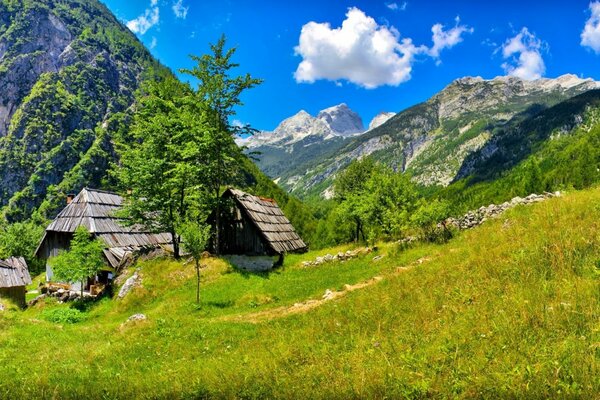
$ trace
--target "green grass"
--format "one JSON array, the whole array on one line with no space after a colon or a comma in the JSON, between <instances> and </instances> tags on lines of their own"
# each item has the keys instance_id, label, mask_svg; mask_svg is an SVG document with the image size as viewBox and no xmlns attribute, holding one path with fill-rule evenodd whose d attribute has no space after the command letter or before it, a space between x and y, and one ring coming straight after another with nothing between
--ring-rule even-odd
<instances>
[{"instance_id":1,"label":"green grass","mask_svg":"<svg viewBox=\"0 0 600 400\"><path fill-rule=\"evenodd\" d=\"M421 245L402 251L392 244L382 245L377 254L385 257L374 263L374 253L350 262L303 268L300 262L341 248L288 257L283 268L267 274L242 274L220 260L211 259L203 271L202 306L194 305L194 272L191 265L169 260L155 260L139 264L145 284L123 300L104 299L83 313L86 319L75 323L54 323L43 317L67 305L47 304L24 311L5 312L0 315L0 398L204 398L558 398L596 398L600 392L600 189L571 194L529 207L516 208L498 219L458 236L445 245ZM384 276L381 281L301 314L276 317L281 308L310 299L320 299L326 289L342 289L344 285L365 281L374 276ZM245 318L263 310L273 310L272 319L257 324L244 322ZM140 311L149 317L145 322L125 323L127 317ZM223 321L226 316L238 316L239 322ZM404 265L412 268L397 272Z\"/></svg>"}]
</instances>

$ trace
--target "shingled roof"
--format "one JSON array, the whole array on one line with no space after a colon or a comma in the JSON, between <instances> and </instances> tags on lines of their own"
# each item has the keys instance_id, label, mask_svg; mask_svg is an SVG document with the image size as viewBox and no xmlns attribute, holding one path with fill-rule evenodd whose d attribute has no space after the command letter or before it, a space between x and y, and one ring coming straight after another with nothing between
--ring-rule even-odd
<instances>
[{"instance_id":1,"label":"shingled roof","mask_svg":"<svg viewBox=\"0 0 600 400\"><path fill-rule=\"evenodd\" d=\"M120 209L123 203L123 198L115 193L99 190L84 188L58 215L52 223L46 228L46 235L50 232L65 233L73 233L79 226L83 226L91 233L104 242L107 248L104 253L110 264L116 267L127 254L133 251L145 248L152 248L171 243L170 233L156 233L148 232L139 226L127 226L123 223L123 219L116 216L116 212Z\"/></svg>"},{"instance_id":2,"label":"shingled roof","mask_svg":"<svg viewBox=\"0 0 600 400\"><path fill-rule=\"evenodd\" d=\"M236 189L230 188L224 194L224 196L230 195L247 215L268 244L276 253L299 252L307 250L307 246L299 236L290 222L285 216L282 211L274 200L255 196Z\"/></svg>"},{"instance_id":3,"label":"shingled roof","mask_svg":"<svg viewBox=\"0 0 600 400\"><path fill-rule=\"evenodd\" d=\"M13 257L6 260L0 260L0 288L7 288L25 286L32 282L25 260L21 257L17 258Z\"/></svg>"}]
</instances>

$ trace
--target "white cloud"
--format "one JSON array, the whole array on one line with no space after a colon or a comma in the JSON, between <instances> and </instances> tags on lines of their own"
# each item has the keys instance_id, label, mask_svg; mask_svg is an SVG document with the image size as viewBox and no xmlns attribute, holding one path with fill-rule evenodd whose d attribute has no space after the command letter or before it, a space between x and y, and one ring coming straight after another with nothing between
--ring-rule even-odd
<instances>
[{"instance_id":1,"label":"white cloud","mask_svg":"<svg viewBox=\"0 0 600 400\"><path fill-rule=\"evenodd\" d=\"M152 37L152 39L149 48L150 46L150 50L153 50L157 45L157 39L156 37Z\"/></svg>"},{"instance_id":2,"label":"white cloud","mask_svg":"<svg viewBox=\"0 0 600 400\"><path fill-rule=\"evenodd\" d=\"M507 74L513 76L528 80L532 80L541 78L545 72L545 65L541 54L544 44L537 38L525 27L513 38L508 39L502 47L502 52L504 59L510 59L510 62L503 63L502 66Z\"/></svg>"},{"instance_id":3,"label":"white cloud","mask_svg":"<svg viewBox=\"0 0 600 400\"><path fill-rule=\"evenodd\" d=\"M241 128L247 125L241 121L237 119L234 119L231 123L232 126L236 127Z\"/></svg>"},{"instance_id":4,"label":"white cloud","mask_svg":"<svg viewBox=\"0 0 600 400\"><path fill-rule=\"evenodd\" d=\"M463 33L473 33L474 29L460 24L460 17L455 17L456 24L452 29L445 31L443 25L439 23L435 24L431 29L433 34L432 37L433 45L431 49L429 49L429 55L434 58L438 59L437 62L440 63L439 58L440 52L444 49L453 47L463 41Z\"/></svg>"},{"instance_id":5,"label":"white cloud","mask_svg":"<svg viewBox=\"0 0 600 400\"><path fill-rule=\"evenodd\" d=\"M182 19L186 19L189 8L190 7L187 7L183 6L183 0L178 0L173 4L172 9L176 17Z\"/></svg>"},{"instance_id":6,"label":"white cloud","mask_svg":"<svg viewBox=\"0 0 600 400\"><path fill-rule=\"evenodd\" d=\"M596 1L589 4L589 8L591 12L591 16L589 18L586 22L584 29L581 34L581 45L587 47L591 48L596 54L600 53L600 2Z\"/></svg>"},{"instance_id":7,"label":"white cloud","mask_svg":"<svg viewBox=\"0 0 600 400\"><path fill-rule=\"evenodd\" d=\"M452 47L462 40L461 34L473 30L457 23L455 27L445 32L441 24L437 24L432 28L434 45L431 49L424 46L415 46L411 38L401 38L399 32L396 28L384 25L378 25L375 20L356 7L349 9L340 28L332 28L329 23L309 22L302 27L298 46L295 47L295 53L303 58L293 76L297 82L313 83L317 80L324 79L336 82L346 80L362 87L370 89L385 85L396 86L411 79L412 68L416 57L420 55L428 55L438 60L441 49Z\"/></svg>"},{"instance_id":8,"label":"white cloud","mask_svg":"<svg viewBox=\"0 0 600 400\"><path fill-rule=\"evenodd\" d=\"M145 10L143 14L132 20L126 23L127 27L134 33L143 35L151 28L159 23L160 17L159 13L158 0L150 0L150 7Z\"/></svg>"},{"instance_id":9,"label":"white cloud","mask_svg":"<svg viewBox=\"0 0 600 400\"><path fill-rule=\"evenodd\" d=\"M385 6L391 10L396 11L400 10L401 11L405 11L407 7L408 3L406 1L400 4L399 4L395 2L387 3L385 3Z\"/></svg>"}]
</instances>

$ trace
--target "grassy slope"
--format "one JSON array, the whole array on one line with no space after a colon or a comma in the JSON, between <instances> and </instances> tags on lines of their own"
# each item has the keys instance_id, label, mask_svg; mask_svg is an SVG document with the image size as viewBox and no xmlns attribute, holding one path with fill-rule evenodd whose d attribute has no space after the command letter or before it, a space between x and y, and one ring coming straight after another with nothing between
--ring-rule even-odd
<instances>
[{"instance_id":1,"label":"grassy slope","mask_svg":"<svg viewBox=\"0 0 600 400\"><path fill-rule=\"evenodd\" d=\"M298 265L302 259L315 257L316 253L288 258L285 268L267 275L233 273L223 261L213 260L204 272L202 309L193 306L194 282L192 267L168 260L141 263L144 286L123 301L104 300L89 312L87 321L63 326L43 320L43 308L1 314L0 319L0 397L127 397L259 397L330 398L365 397L570 397L593 398L600 390L600 294L598 262L600 258L600 189L594 189L529 207L520 207L481 227L464 233L444 246L421 246L402 252L393 245L382 246L383 260L372 262L373 254L351 262L305 269ZM256 324L222 321L224 315L248 316L255 312L321 296L325 290L365 280L376 275L386 277L377 284L358 290L309 312ZM148 321L123 325L129 314L146 312ZM398 274L395 267L414 266Z\"/></svg>"}]
</instances>

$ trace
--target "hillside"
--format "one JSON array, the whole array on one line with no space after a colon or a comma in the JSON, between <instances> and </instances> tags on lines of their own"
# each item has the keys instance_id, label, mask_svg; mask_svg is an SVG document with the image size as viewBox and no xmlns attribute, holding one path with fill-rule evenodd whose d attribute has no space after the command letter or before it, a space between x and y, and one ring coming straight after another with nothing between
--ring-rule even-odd
<instances>
[{"instance_id":1,"label":"hillside","mask_svg":"<svg viewBox=\"0 0 600 400\"><path fill-rule=\"evenodd\" d=\"M107 298L71 318L81 322L67 323L63 318L68 305L45 303L23 312L0 312L0 340L7 345L0 348L0 397L73 398L155 397L301 398L428 398L594 398L600 389L598 377L598 266L600 242L598 231L600 189L574 193L531 206L521 206L473 230L464 232L444 245L420 245L404 250L393 244L382 244L379 251L343 263L335 262L307 268L300 263L330 252L346 251L347 247L288 257L285 266L268 274L238 273L221 260L211 258L202 272L202 304L198 309L194 304L194 272L190 263L160 260L139 263L142 284L123 300ZM134 313L145 313L146 321L125 322Z\"/></svg>"},{"instance_id":2,"label":"hillside","mask_svg":"<svg viewBox=\"0 0 600 400\"><path fill-rule=\"evenodd\" d=\"M132 33L115 18L106 7L96 0L44 1L16 1L0 1L0 81L5 89L1 95L0 116L0 206L7 206L7 218L20 219L28 215L45 200L50 200L49 208L54 209L53 199L57 193L73 192L84 186L105 186L106 170L114 157L114 141L118 139L126 113L134 100L134 94L143 79L154 70L164 70Z\"/></svg>"},{"instance_id":3,"label":"hillside","mask_svg":"<svg viewBox=\"0 0 600 400\"><path fill-rule=\"evenodd\" d=\"M572 75L565 75L556 79L543 79L528 81L513 77L500 77L489 80L478 78L464 78L456 80L426 102L414 106L399 113L382 125L354 139L333 153L321 158L316 158L305 164L306 169L281 184L299 196L321 195L329 187L336 172L345 167L351 160L369 155L399 171L408 172L417 183L427 186L447 186L458 178L464 177L463 162L474 153L487 150L498 141L503 132L529 118L534 118L542 111L572 97L598 87L598 82L578 78Z\"/></svg>"}]
</instances>

